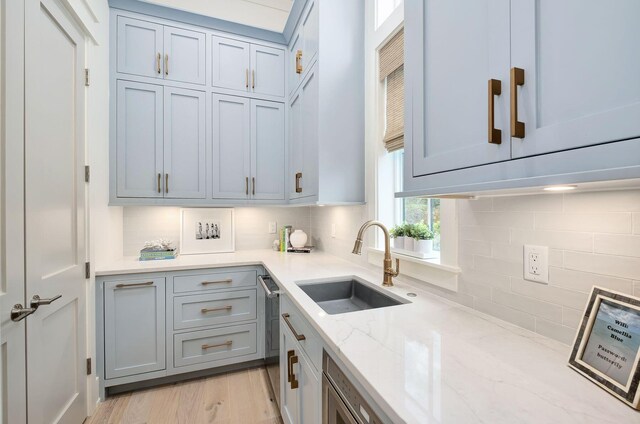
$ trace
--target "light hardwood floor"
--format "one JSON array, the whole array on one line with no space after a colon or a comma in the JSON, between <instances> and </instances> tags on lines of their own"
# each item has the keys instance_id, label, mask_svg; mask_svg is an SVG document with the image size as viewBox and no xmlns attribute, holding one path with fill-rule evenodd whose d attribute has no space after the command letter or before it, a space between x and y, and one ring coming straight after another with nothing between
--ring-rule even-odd
<instances>
[{"instance_id":1,"label":"light hardwood floor","mask_svg":"<svg viewBox=\"0 0 640 424\"><path fill-rule=\"evenodd\" d=\"M86 424L144 424L278 424L282 423L276 402L272 398L265 368L254 368L245 370L229 373L113 396L99 405L95 413L87 419Z\"/></svg>"}]
</instances>

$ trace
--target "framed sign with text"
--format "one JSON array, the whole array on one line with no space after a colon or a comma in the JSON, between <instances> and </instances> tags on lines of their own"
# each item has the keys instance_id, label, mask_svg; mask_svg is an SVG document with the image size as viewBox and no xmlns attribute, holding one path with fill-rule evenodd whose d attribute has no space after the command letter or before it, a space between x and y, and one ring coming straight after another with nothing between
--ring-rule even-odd
<instances>
[{"instance_id":1,"label":"framed sign with text","mask_svg":"<svg viewBox=\"0 0 640 424\"><path fill-rule=\"evenodd\" d=\"M586 309L576 336L568 365L635 409L640 409L640 366L640 299L632 296L597 287L593 287Z\"/></svg>"}]
</instances>

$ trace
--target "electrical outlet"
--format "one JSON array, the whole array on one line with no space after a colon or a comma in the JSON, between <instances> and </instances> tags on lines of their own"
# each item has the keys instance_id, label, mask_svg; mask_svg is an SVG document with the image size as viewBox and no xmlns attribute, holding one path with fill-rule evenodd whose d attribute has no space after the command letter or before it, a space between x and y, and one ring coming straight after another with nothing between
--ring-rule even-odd
<instances>
[{"instance_id":1,"label":"electrical outlet","mask_svg":"<svg viewBox=\"0 0 640 424\"><path fill-rule=\"evenodd\" d=\"M548 247L544 246L524 245L524 267L523 271L525 280L548 284Z\"/></svg>"},{"instance_id":2,"label":"electrical outlet","mask_svg":"<svg viewBox=\"0 0 640 424\"><path fill-rule=\"evenodd\" d=\"M336 237L336 225L337 224L333 223L331 225L331 237L334 238Z\"/></svg>"},{"instance_id":3,"label":"electrical outlet","mask_svg":"<svg viewBox=\"0 0 640 424\"><path fill-rule=\"evenodd\" d=\"M269 224L268 228L269 234L276 234L277 230L277 223L275 222L269 222Z\"/></svg>"}]
</instances>

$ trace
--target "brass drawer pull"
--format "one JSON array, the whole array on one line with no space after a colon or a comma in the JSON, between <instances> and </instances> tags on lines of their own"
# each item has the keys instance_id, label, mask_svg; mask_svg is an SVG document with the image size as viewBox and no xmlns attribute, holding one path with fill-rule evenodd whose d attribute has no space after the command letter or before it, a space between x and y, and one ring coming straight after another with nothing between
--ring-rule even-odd
<instances>
[{"instance_id":1,"label":"brass drawer pull","mask_svg":"<svg viewBox=\"0 0 640 424\"><path fill-rule=\"evenodd\" d=\"M289 313L285 313L281 315L286 323L296 339L296 340L301 341L306 339L306 337L302 334L298 334L297 332L289 321L290 315Z\"/></svg>"},{"instance_id":2,"label":"brass drawer pull","mask_svg":"<svg viewBox=\"0 0 640 424\"><path fill-rule=\"evenodd\" d=\"M501 81L494 79L490 79L488 83L488 142L492 144L501 144L501 130L495 128L495 96L501 95Z\"/></svg>"},{"instance_id":3,"label":"brass drawer pull","mask_svg":"<svg viewBox=\"0 0 640 424\"><path fill-rule=\"evenodd\" d=\"M302 50L297 50L296 55L296 73L301 74L303 70L302 67L301 61L302 57Z\"/></svg>"},{"instance_id":4,"label":"brass drawer pull","mask_svg":"<svg viewBox=\"0 0 640 424\"><path fill-rule=\"evenodd\" d=\"M201 309L201 313L206 314L206 313L219 311L226 310L230 310L232 309L232 305L227 305L227 306L212 308L203 308Z\"/></svg>"},{"instance_id":5,"label":"brass drawer pull","mask_svg":"<svg viewBox=\"0 0 640 424\"><path fill-rule=\"evenodd\" d=\"M213 284L230 283L234 282L232 281L234 280L230 278L228 279L219 280L211 281L204 281L200 283L201 285L205 286Z\"/></svg>"},{"instance_id":6,"label":"brass drawer pull","mask_svg":"<svg viewBox=\"0 0 640 424\"><path fill-rule=\"evenodd\" d=\"M139 283L121 283L116 285L115 287L116 289L127 288L150 286L154 284L154 282L152 281L147 281L149 282Z\"/></svg>"},{"instance_id":7,"label":"brass drawer pull","mask_svg":"<svg viewBox=\"0 0 640 424\"><path fill-rule=\"evenodd\" d=\"M295 355L295 351L290 349L287 353L287 382L291 382L292 376L292 369L291 358Z\"/></svg>"},{"instance_id":8,"label":"brass drawer pull","mask_svg":"<svg viewBox=\"0 0 640 424\"><path fill-rule=\"evenodd\" d=\"M297 389L299 386L299 382L296 378L293 369L294 364L298 363L298 357L297 355L293 355L290 360L291 366L290 364L291 370L291 379L290 383L291 389Z\"/></svg>"},{"instance_id":9,"label":"brass drawer pull","mask_svg":"<svg viewBox=\"0 0 640 424\"><path fill-rule=\"evenodd\" d=\"M525 139L525 123L518 121L518 100L517 87L525 85L525 73L523 69L515 67L512 68L510 73L511 87L510 103L511 109L511 137Z\"/></svg>"},{"instance_id":10,"label":"brass drawer pull","mask_svg":"<svg viewBox=\"0 0 640 424\"><path fill-rule=\"evenodd\" d=\"M161 55L158 51L156 58L157 73L160 74L161 74Z\"/></svg>"},{"instance_id":11,"label":"brass drawer pull","mask_svg":"<svg viewBox=\"0 0 640 424\"><path fill-rule=\"evenodd\" d=\"M295 174L295 192L298 193L302 193L302 188L300 185L300 181L302 177L302 173L300 172L299 172Z\"/></svg>"},{"instance_id":12,"label":"brass drawer pull","mask_svg":"<svg viewBox=\"0 0 640 424\"><path fill-rule=\"evenodd\" d=\"M216 344L211 345L207 344L204 344L201 346L202 350L205 350L217 347L227 346L231 346L233 342L232 340L225 341L227 342Z\"/></svg>"}]
</instances>

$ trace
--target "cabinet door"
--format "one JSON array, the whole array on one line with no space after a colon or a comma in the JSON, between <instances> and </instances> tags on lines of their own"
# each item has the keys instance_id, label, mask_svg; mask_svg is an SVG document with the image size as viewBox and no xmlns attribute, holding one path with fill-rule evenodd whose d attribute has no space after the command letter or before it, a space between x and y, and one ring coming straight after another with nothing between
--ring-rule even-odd
<instances>
[{"instance_id":1,"label":"cabinet door","mask_svg":"<svg viewBox=\"0 0 640 424\"><path fill-rule=\"evenodd\" d=\"M317 195L318 191L318 167L319 101L319 96L317 68L315 66L309 72L302 84L302 127L301 131L303 155L303 170L301 182L302 192L300 197L307 197Z\"/></svg>"},{"instance_id":2,"label":"cabinet door","mask_svg":"<svg viewBox=\"0 0 640 424\"><path fill-rule=\"evenodd\" d=\"M251 128L250 120L251 112L249 99L241 97L213 94L213 198L246 199L249 195Z\"/></svg>"},{"instance_id":3,"label":"cabinet door","mask_svg":"<svg viewBox=\"0 0 640 424\"><path fill-rule=\"evenodd\" d=\"M632 0L618 1L595 0L587 2L578 0L525 0L511 3L511 54L512 66L524 69L524 85L518 88L518 119L525 124L524 138L513 138L513 157L520 157L633 138L640 137L640 56L637 51L640 44L640 27L637 22L640 15L640 2Z\"/></svg>"},{"instance_id":4,"label":"cabinet door","mask_svg":"<svg viewBox=\"0 0 640 424\"><path fill-rule=\"evenodd\" d=\"M119 72L149 77L162 78L163 31L163 26L149 22L118 16L117 21L117 71Z\"/></svg>"},{"instance_id":5,"label":"cabinet door","mask_svg":"<svg viewBox=\"0 0 640 424\"><path fill-rule=\"evenodd\" d=\"M206 182L205 131L205 93L198 91L165 87L164 94L164 198L206 198Z\"/></svg>"},{"instance_id":6,"label":"cabinet door","mask_svg":"<svg viewBox=\"0 0 640 424\"><path fill-rule=\"evenodd\" d=\"M108 379L161 370L165 369L165 278L155 279L138 279L123 281L105 282L104 288L105 376Z\"/></svg>"},{"instance_id":7,"label":"cabinet door","mask_svg":"<svg viewBox=\"0 0 640 424\"><path fill-rule=\"evenodd\" d=\"M298 51L302 49L302 34L300 28L293 36L289 45L288 58L288 67L289 95L290 95L296 91L302 80L302 72L298 73L296 65L297 61L296 56Z\"/></svg>"},{"instance_id":8,"label":"cabinet door","mask_svg":"<svg viewBox=\"0 0 640 424\"><path fill-rule=\"evenodd\" d=\"M311 2L303 17L301 25L303 34L302 53L303 74L312 64L318 52L319 36L319 27L318 6L316 2Z\"/></svg>"},{"instance_id":9,"label":"cabinet door","mask_svg":"<svg viewBox=\"0 0 640 424\"><path fill-rule=\"evenodd\" d=\"M405 2L405 50L412 52L405 60L405 82L406 104L408 120L405 124L405 151L410 150L409 162L414 176L425 175L506 160L511 157L508 121L509 101L509 20L510 0L455 0L449 1L427 0L411 0ZM495 101L495 127L501 130L500 144L489 143L489 105ZM488 96L488 83L490 79L501 80L501 95Z\"/></svg>"},{"instance_id":10,"label":"cabinet door","mask_svg":"<svg viewBox=\"0 0 640 424\"><path fill-rule=\"evenodd\" d=\"M321 394L321 382L314 372L307 358L301 352L299 348L296 352L299 359L299 363L297 367L294 366L294 370L299 382L299 410L298 414L300 423L315 423L319 422L320 416Z\"/></svg>"},{"instance_id":11,"label":"cabinet door","mask_svg":"<svg viewBox=\"0 0 640 424\"><path fill-rule=\"evenodd\" d=\"M252 198L259 200L283 200L285 196L285 120L284 105L280 103L256 100L251 100L251 152Z\"/></svg>"},{"instance_id":12,"label":"cabinet door","mask_svg":"<svg viewBox=\"0 0 640 424\"><path fill-rule=\"evenodd\" d=\"M164 78L168 80L205 85L205 70L205 41L206 37L204 33L186 30L170 27L164 27Z\"/></svg>"},{"instance_id":13,"label":"cabinet door","mask_svg":"<svg viewBox=\"0 0 640 424\"><path fill-rule=\"evenodd\" d=\"M163 161L163 86L125 81L117 81L117 115L116 119L117 197L163 197L162 183Z\"/></svg>"},{"instance_id":14,"label":"cabinet door","mask_svg":"<svg viewBox=\"0 0 640 424\"><path fill-rule=\"evenodd\" d=\"M297 174L302 174L304 170L304 153L302 133L302 92L298 91L290 101L289 112L289 180L287 184L290 194L290 199L296 199L301 197L302 193L296 191Z\"/></svg>"},{"instance_id":15,"label":"cabinet door","mask_svg":"<svg viewBox=\"0 0 640 424\"><path fill-rule=\"evenodd\" d=\"M283 97L284 93L285 80L284 51L280 49L251 44L251 65L252 69L251 80L251 88L254 93L268 95Z\"/></svg>"},{"instance_id":16,"label":"cabinet door","mask_svg":"<svg viewBox=\"0 0 640 424\"><path fill-rule=\"evenodd\" d=\"M250 83L250 45L249 43L213 36L213 44L212 65L213 73L213 86L223 88L247 92L249 91Z\"/></svg>"},{"instance_id":17,"label":"cabinet door","mask_svg":"<svg viewBox=\"0 0 640 424\"><path fill-rule=\"evenodd\" d=\"M282 418L285 424L300 424L299 417L299 395L300 387L294 389L291 383L291 371L290 364L291 356L297 354L300 358L300 350L295 339L286 326L281 321L280 328L280 383L281 397L280 410Z\"/></svg>"}]
</instances>

